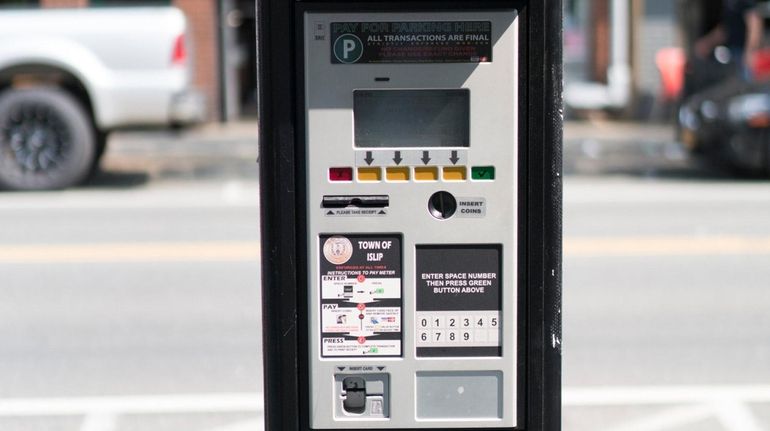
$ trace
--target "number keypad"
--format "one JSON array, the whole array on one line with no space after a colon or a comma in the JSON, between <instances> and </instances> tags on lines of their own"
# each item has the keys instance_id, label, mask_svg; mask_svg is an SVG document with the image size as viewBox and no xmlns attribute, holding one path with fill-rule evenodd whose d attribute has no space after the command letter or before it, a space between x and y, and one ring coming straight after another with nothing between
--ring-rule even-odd
<instances>
[{"instance_id":1,"label":"number keypad","mask_svg":"<svg viewBox=\"0 0 770 431\"><path fill-rule=\"evenodd\" d=\"M500 346L500 336L501 320L499 311L425 311L416 313L416 347L493 347Z\"/></svg>"}]
</instances>

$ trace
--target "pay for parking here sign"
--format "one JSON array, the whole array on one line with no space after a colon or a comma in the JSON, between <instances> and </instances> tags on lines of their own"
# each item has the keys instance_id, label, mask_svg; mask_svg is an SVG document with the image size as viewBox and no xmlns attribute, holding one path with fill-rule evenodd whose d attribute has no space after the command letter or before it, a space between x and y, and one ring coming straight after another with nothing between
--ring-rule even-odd
<instances>
[{"instance_id":1,"label":"pay for parking here sign","mask_svg":"<svg viewBox=\"0 0 770 431\"><path fill-rule=\"evenodd\" d=\"M479 63L492 61L492 23L488 21L409 21L405 22L331 22L331 62L335 64L391 63Z\"/></svg>"}]
</instances>

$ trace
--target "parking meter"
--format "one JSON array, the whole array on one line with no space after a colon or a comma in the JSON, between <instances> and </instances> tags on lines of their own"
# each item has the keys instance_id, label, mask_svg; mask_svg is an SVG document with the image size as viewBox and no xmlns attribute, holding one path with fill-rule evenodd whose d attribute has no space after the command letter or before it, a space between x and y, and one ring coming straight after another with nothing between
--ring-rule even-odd
<instances>
[{"instance_id":1,"label":"parking meter","mask_svg":"<svg viewBox=\"0 0 770 431\"><path fill-rule=\"evenodd\" d=\"M560 429L561 143L561 6L559 1L385 3L258 0L261 192L266 430L431 429Z\"/></svg>"}]
</instances>

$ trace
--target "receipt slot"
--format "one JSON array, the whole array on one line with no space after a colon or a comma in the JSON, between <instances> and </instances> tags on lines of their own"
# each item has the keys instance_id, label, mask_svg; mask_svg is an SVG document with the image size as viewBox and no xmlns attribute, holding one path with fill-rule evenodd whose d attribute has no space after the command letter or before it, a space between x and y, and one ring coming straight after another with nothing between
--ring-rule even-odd
<instances>
[{"instance_id":1,"label":"receipt slot","mask_svg":"<svg viewBox=\"0 0 770 431\"><path fill-rule=\"evenodd\" d=\"M266 431L378 429L399 430L560 430L561 146L561 5L559 1L392 2L350 2L259 0L258 7L263 313Z\"/></svg>"}]
</instances>

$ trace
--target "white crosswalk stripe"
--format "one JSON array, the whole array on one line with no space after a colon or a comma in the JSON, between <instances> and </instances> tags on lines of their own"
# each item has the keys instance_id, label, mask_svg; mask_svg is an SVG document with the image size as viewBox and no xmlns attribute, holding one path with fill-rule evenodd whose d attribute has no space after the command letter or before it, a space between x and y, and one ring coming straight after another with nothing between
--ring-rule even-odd
<instances>
[{"instance_id":1,"label":"white crosswalk stripe","mask_svg":"<svg viewBox=\"0 0 770 431\"><path fill-rule=\"evenodd\" d=\"M652 386L630 387L579 387L565 388L563 392L563 403L565 408L602 407L609 409L623 407L653 406L664 407L661 411L605 428L610 431L665 431L688 425L693 425L707 419L714 419L727 431L761 431L766 429L759 422L750 408L750 404L770 404L770 385L746 385L744 386Z\"/></svg>"}]
</instances>

